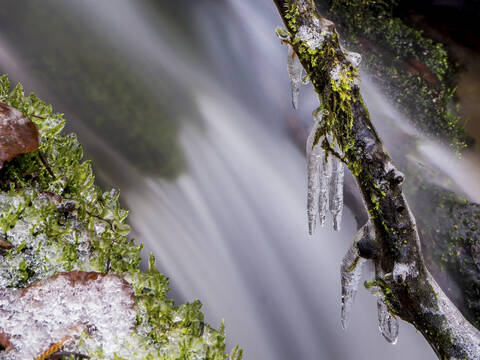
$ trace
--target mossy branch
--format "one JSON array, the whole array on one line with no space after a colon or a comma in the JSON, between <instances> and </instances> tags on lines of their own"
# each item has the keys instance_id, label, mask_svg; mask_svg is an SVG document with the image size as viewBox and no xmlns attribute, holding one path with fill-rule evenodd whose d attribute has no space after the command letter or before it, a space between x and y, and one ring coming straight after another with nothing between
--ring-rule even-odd
<instances>
[{"instance_id":1,"label":"mossy branch","mask_svg":"<svg viewBox=\"0 0 480 360\"><path fill-rule=\"evenodd\" d=\"M326 131L331 133L345 155L344 160L355 178L376 233L376 251L371 251L372 244L358 244L360 254L371 254L370 259L376 266L376 283L380 284L391 313L414 325L424 336L440 359L480 359L480 334L463 316L443 292L425 267L414 217L410 211L402 189L404 177L394 166L370 120L369 114L360 94L358 68L355 63L356 56L342 48L334 24L324 18L318 13L313 0L274 0L290 35L289 43L293 48L311 81L323 107L329 114L326 120ZM398 264L410 270L402 276L394 276L394 267ZM368 246L370 251L363 251L362 246Z\"/></svg>"}]
</instances>

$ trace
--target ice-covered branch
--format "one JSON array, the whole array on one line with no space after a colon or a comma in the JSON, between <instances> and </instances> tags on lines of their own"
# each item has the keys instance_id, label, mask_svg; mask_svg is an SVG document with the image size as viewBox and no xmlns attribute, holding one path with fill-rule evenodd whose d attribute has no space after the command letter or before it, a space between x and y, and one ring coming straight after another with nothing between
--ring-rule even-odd
<instances>
[{"instance_id":1,"label":"ice-covered branch","mask_svg":"<svg viewBox=\"0 0 480 360\"><path fill-rule=\"evenodd\" d=\"M345 263L345 285L352 285L358 275L355 271L358 261L357 256L373 262L376 270L374 285L381 294L379 302L379 317L384 335L392 342L396 339L396 316L411 323L422 333L440 359L480 359L480 334L461 314L439 287L426 268L424 263L414 217L410 211L402 190L404 176L394 166L370 120L368 111L360 95L358 66L360 58L358 54L351 53L342 48L334 24L319 14L312 0L274 0L287 29L283 34L284 40L291 48L289 55L293 61L298 59L317 92L325 115L322 120L322 126L314 126L314 134L310 136L309 158L309 222L312 230L318 214L322 223L322 206L326 206L326 201L314 204L319 196L322 201L322 181L329 181L326 176L331 177L330 165L319 168L321 163L328 163L328 155L322 157L323 140L331 137L356 181L369 214L369 221L374 235L363 237L355 243ZM344 308L352 300L348 287L344 292ZM299 87L298 75L300 71L296 67L295 74L294 99ZM333 188L325 195L331 198ZM318 180L313 176L320 171L320 176ZM348 279L348 275L353 276L353 283Z\"/></svg>"}]
</instances>

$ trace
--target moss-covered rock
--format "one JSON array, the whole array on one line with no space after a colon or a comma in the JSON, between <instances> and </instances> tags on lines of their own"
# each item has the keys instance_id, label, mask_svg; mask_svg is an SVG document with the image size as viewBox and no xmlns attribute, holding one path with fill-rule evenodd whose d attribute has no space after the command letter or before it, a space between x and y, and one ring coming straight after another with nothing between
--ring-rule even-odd
<instances>
[{"instance_id":1,"label":"moss-covered rock","mask_svg":"<svg viewBox=\"0 0 480 360\"><path fill-rule=\"evenodd\" d=\"M122 346L122 353L114 358L143 359L239 359L242 353L236 348L230 358L225 352L225 339L223 323L219 331L205 325L200 302L196 301L178 306L166 298L168 290L168 279L156 270L152 255L148 270L144 272L139 270L141 246L128 237L130 229L126 222L127 212L120 208L116 189L104 193L95 185L90 162L82 159L82 148L74 135L61 133L65 122L62 115L54 113L51 106L46 104L33 94L25 96L21 85L17 85L12 91L6 75L0 79L0 101L21 111L38 126L41 137L40 149L45 156L54 176L50 174L40 160L37 152L21 155L5 165L0 174L0 234L2 238L0 249L0 289L22 289L38 281L59 273L76 270L115 274L126 280L134 291L137 316L135 329L130 337ZM73 345L73 349L92 358L105 358L101 345L89 340L91 336L84 333ZM0 357L6 359L12 358L10 352L2 351Z\"/></svg>"}]
</instances>

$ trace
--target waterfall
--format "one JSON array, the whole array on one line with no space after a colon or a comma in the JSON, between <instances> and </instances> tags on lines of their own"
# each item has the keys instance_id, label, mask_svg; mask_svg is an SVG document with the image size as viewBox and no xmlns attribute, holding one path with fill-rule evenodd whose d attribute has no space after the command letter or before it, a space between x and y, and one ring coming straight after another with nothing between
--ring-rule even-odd
<instances>
[{"instance_id":1,"label":"waterfall","mask_svg":"<svg viewBox=\"0 0 480 360\"><path fill-rule=\"evenodd\" d=\"M229 346L240 344L245 350L245 359L307 360L384 359L436 359L435 355L419 333L410 325L401 322L399 343L394 346L386 343L378 330L376 299L361 288L354 303L348 332L341 329L340 263L355 233L355 225L351 213L346 209L340 233L328 226L319 230L309 238L306 214L306 172L304 155L299 152L285 130L287 122L293 119L303 126L310 123L315 101L311 88L303 89L297 113L291 111L285 56L287 51L279 43L273 31L280 21L272 0L180 1L174 6L189 8L182 20L165 14L163 18L156 18L149 2L85 0L81 2L71 0L53 3L83 23L90 32L100 32L105 42L113 44L130 64L133 72L141 75L144 63L169 76L168 87L186 90L194 111L184 115L181 124L179 139L186 160L186 169L175 181L144 174L103 140L109 135L92 132L73 108L65 109L66 115L96 164L103 181L121 187L123 200L131 212L129 218L136 238L156 256L159 269L171 278L171 297L178 302L200 299L203 303L207 322L217 327L225 319ZM16 55L16 43L0 44L0 66L54 104L62 104L62 97L49 95L48 84L40 83ZM363 89L374 118L376 113L374 99L383 107L385 101L372 85ZM190 23L190 36L178 32L176 20ZM171 106L180 113L185 100L177 97ZM145 97L160 98L162 93L147 87Z\"/></svg>"}]
</instances>

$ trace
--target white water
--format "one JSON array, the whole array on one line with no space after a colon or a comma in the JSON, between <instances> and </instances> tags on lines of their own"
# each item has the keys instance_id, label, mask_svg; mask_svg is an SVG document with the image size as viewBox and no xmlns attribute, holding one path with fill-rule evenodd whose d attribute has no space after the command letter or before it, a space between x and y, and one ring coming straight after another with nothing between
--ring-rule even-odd
<instances>
[{"instance_id":1,"label":"white water","mask_svg":"<svg viewBox=\"0 0 480 360\"><path fill-rule=\"evenodd\" d=\"M401 323L399 343L394 346L387 344L378 332L375 298L360 288L346 334L340 326L340 263L356 231L351 215L346 211L341 232L337 233L330 227L319 229L313 239L307 236L305 159L283 132L285 119L296 116L290 111L289 83L286 72L285 49L278 42L273 30L280 22L271 0L207 2L194 6L196 29L210 54L208 59L195 60L185 44L175 44L175 33L166 26L160 33L150 26L151 16L135 1L115 0L115 16L111 16L113 1L62 2L62 6L89 21L101 21L110 30L104 34L106 39L118 43L133 64L147 58L167 71L181 85L189 88L198 110L198 116L185 122L180 136L188 165L188 171L174 182L144 177L80 124L74 124L90 153L97 155L102 174L122 188L122 195L131 210L130 220L138 239L145 243L145 248L154 252L160 269L171 277L172 295L178 301L203 300L207 323L217 324L225 317L229 345L240 344L245 350L245 359L328 359L436 359L423 338L411 326ZM299 102L301 116L309 116L313 109L304 105L311 100L304 96ZM1 51L11 59L15 56L5 48ZM29 77L23 68L17 78ZM211 65L205 68L197 64L209 61ZM24 79L34 87L35 79ZM182 106L179 98L173 106ZM379 96L374 89L371 97ZM312 92L307 87L302 92Z\"/></svg>"}]
</instances>

